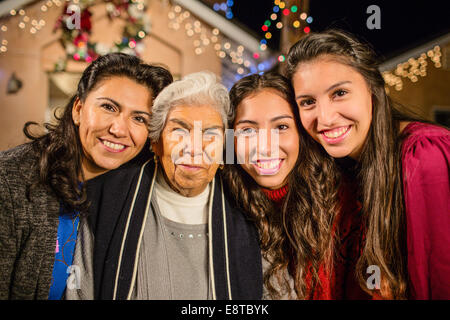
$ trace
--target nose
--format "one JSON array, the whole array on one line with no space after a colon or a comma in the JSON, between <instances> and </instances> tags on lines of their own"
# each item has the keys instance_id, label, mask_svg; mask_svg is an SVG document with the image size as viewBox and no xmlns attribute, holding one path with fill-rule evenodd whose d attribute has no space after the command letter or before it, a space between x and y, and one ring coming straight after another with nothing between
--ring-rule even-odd
<instances>
[{"instance_id":1,"label":"nose","mask_svg":"<svg viewBox=\"0 0 450 320\"><path fill-rule=\"evenodd\" d=\"M190 155L192 158L201 157L203 152L202 144L202 132L200 131L191 130L190 135L189 137L185 137L184 142L184 148L183 153L186 154Z\"/></svg>"},{"instance_id":2,"label":"nose","mask_svg":"<svg viewBox=\"0 0 450 320\"><path fill-rule=\"evenodd\" d=\"M109 132L117 138L126 137L128 132L128 127L126 119L121 115L117 115L112 121L111 126L110 124Z\"/></svg>"},{"instance_id":3,"label":"nose","mask_svg":"<svg viewBox=\"0 0 450 320\"><path fill-rule=\"evenodd\" d=\"M323 127L325 128L332 127L335 121L337 113L331 105L327 103L323 102L322 103L318 103L316 108L317 112L317 120L318 126L319 128Z\"/></svg>"},{"instance_id":4,"label":"nose","mask_svg":"<svg viewBox=\"0 0 450 320\"><path fill-rule=\"evenodd\" d=\"M279 149L279 134L277 130L269 128L259 129L258 136L258 145L259 155L263 157L273 157L277 158Z\"/></svg>"}]
</instances>

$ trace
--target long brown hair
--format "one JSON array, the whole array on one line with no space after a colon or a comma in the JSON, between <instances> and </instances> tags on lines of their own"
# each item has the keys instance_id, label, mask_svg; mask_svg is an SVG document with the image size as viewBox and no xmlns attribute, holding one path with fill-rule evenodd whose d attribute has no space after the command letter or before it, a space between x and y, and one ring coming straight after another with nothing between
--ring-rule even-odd
<instances>
[{"instance_id":1,"label":"long brown hair","mask_svg":"<svg viewBox=\"0 0 450 320\"><path fill-rule=\"evenodd\" d=\"M169 71L162 67L145 64L137 57L120 53L112 53L100 57L88 66L83 73L78 85L77 93L71 98L60 118L55 111L56 124L44 123L47 133L40 135L31 134L30 125L38 125L34 122L27 122L24 127L23 132L32 141L33 147L38 156L39 183L49 186L61 202L68 208L82 211L86 210L88 205L85 185L80 189L78 183L79 177L83 175L81 164L83 155L83 151L79 135L78 128L74 123L72 117L72 109L75 102L79 98L83 103L88 95L103 79L115 76L123 76L147 87L151 92L154 99L161 90L173 81L172 77Z\"/></svg>"},{"instance_id":2,"label":"long brown hair","mask_svg":"<svg viewBox=\"0 0 450 320\"><path fill-rule=\"evenodd\" d=\"M386 298L401 299L407 296L407 282L405 246L405 223L404 206L402 190L401 151L402 136L399 132L399 121L404 120L422 120L413 114L406 114L394 104L386 93L384 80L378 68L379 63L374 51L369 45L342 31L331 30L320 33L311 33L300 40L290 49L287 60L287 75L291 80L300 64L325 56L351 67L363 76L372 94L372 122L358 163L357 178L362 206L363 229L365 234L362 253L357 263L356 272L361 288L370 294L366 284L366 270L369 265L376 265L381 269L382 282L381 295ZM325 152L318 153L329 168L322 183L334 185L332 194L336 196L342 180L337 163ZM300 230L304 228L302 220L292 226L287 231L291 236L293 245L297 247L297 252L303 252L311 243L310 236ZM328 239L329 227L315 229L315 239ZM304 278L296 277L296 286L304 288ZM297 270L304 271L306 267L305 262L298 260ZM322 250L319 246L316 253L323 257Z\"/></svg>"},{"instance_id":3,"label":"long brown hair","mask_svg":"<svg viewBox=\"0 0 450 320\"><path fill-rule=\"evenodd\" d=\"M269 89L275 92L288 102L291 107L300 135L299 146L299 155L295 167L299 166L306 159L309 167L305 174L290 173L288 177L289 188L287 198L294 197L298 199L298 205L294 208L287 206L287 201L283 202L282 208L278 208L262 191L260 187L246 171L239 165L226 165L223 171L224 178L239 205L257 225L260 235L260 242L263 255L270 264L264 275L264 283L270 295L275 298L290 290L288 282L283 272L292 270L296 263L296 257L291 255L295 252L286 234L284 226L285 222L283 212L295 210L295 214L287 214L288 224L292 224L290 220L302 219L311 215L313 198L318 203L324 203L328 201L322 197L330 197L329 188L316 179L316 175L320 175L324 165L313 153L321 151L301 125L292 87L288 79L277 73L266 73L261 75L256 74L245 77L235 83L230 91L231 113L229 124L230 129L234 127L236 111L240 103L245 99L265 89Z\"/></svg>"}]
</instances>

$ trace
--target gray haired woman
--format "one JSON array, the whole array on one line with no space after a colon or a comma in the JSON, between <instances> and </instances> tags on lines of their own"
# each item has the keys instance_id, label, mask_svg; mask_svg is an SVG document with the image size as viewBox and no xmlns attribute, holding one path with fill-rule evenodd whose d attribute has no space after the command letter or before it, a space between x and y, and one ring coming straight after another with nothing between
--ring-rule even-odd
<instances>
[{"instance_id":1,"label":"gray haired woman","mask_svg":"<svg viewBox=\"0 0 450 320\"><path fill-rule=\"evenodd\" d=\"M149 128L154 158L131 163L91 181L89 187L97 200L91 207L97 223L107 223L111 228L102 228L95 236L96 247L94 260L95 298L100 299L262 299L262 270L258 234L253 223L247 219L228 197L228 192L223 187L220 171L224 132L228 123L229 101L227 89L209 71L191 74L166 87L154 101Z\"/></svg>"}]
</instances>

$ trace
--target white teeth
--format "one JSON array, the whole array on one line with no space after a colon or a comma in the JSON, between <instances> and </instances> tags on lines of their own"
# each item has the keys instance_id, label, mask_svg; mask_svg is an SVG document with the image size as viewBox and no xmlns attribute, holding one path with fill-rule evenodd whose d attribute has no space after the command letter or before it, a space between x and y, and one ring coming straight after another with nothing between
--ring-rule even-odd
<instances>
[{"instance_id":1,"label":"white teeth","mask_svg":"<svg viewBox=\"0 0 450 320\"><path fill-rule=\"evenodd\" d=\"M261 162L257 162L256 164L259 168L266 169L272 169L278 167L281 161L281 159L276 160Z\"/></svg>"},{"instance_id":2,"label":"white teeth","mask_svg":"<svg viewBox=\"0 0 450 320\"><path fill-rule=\"evenodd\" d=\"M345 127L341 128L339 130L329 131L324 132L324 135L327 137L331 138L335 138L339 137L345 133L346 133L349 128L348 127Z\"/></svg>"},{"instance_id":3,"label":"white teeth","mask_svg":"<svg viewBox=\"0 0 450 320\"><path fill-rule=\"evenodd\" d=\"M124 145L112 143L108 141L104 140L103 139L102 143L109 148L116 150L121 150L125 148L125 146Z\"/></svg>"}]
</instances>

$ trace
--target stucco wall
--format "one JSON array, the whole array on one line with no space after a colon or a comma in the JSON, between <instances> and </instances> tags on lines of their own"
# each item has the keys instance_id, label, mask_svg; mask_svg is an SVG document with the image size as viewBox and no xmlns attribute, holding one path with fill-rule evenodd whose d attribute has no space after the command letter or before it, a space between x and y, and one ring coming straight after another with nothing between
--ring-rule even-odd
<instances>
[{"instance_id":1,"label":"stucco wall","mask_svg":"<svg viewBox=\"0 0 450 320\"><path fill-rule=\"evenodd\" d=\"M433 108L437 106L446 108L450 111L450 61L446 61L441 68L436 68L433 63L429 62L427 69L427 76L423 77L419 77L418 81L414 83L407 79L403 79L403 89L400 91L396 91L394 87L390 87L390 96L396 101L416 111L429 120L433 120ZM450 50L450 44L448 44L445 50Z\"/></svg>"},{"instance_id":2,"label":"stucco wall","mask_svg":"<svg viewBox=\"0 0 450 320\"><path fill-rule=\"evenodd\" d=\"M43 2L38 2L26 8L26 14L38 20L42 19L46 20L46 26L34 35L29 32L18 27L19 15L1 20L0 25L7 25L8 31L4 34L8 42L8 51L0 55L0 151L13 147L26 141L22 131L23 126L26 121L43 122L49 105L49 94L48 73L53 71L55 62L66 54L58 40L60 32L53 33L53 24L62 11L61 7L51 7L46 13L39 11ZM163 63L177 77L201 70L209 70L221 76L221 59L217 57L215 51L210 45L202 55L196 55L194 51L193 39L186 36L184 28L177 30L170 29L168 15L170 8L161 1L149 1L148 12L152 22L152 29L150 34L144 41L146 48L142 57L144 61L151 63ZM104 4L100 4L92 9L93 17L92 40L112 43L120 37L122 28L122 21L116 19L112 24L105 14ZM6 94L7 83L13 72L23 83L22 89L14 94ZM71 62L67 66L67 72L82 72L87 64Z\"/></svg>"}]
</instances>

